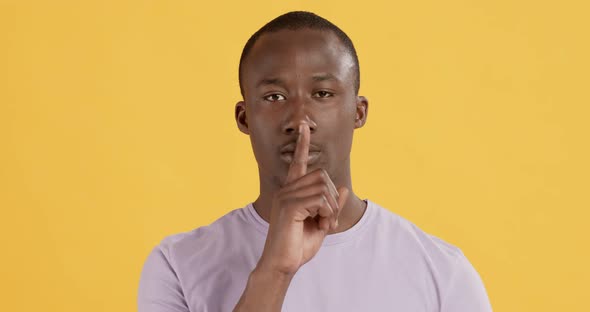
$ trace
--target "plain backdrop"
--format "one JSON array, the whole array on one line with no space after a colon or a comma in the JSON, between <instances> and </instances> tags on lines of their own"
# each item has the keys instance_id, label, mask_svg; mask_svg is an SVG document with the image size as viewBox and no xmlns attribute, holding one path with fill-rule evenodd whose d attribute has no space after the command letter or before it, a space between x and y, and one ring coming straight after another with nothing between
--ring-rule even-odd
<instances>
[{"instance_id":1,"label":"plain backdrop","mask_svg":"<svg viewBox=\"0 0 590 312\"><path fill-rule=\"evenodd\" d=\"M361 93L371 101L367 125L356 132L352 155L354 191L408 219L426 231L460 247L481 274L495 311L590 311L587 299L590 275L589 124L589 7L586 1L438 0L396 1L154 1L52 1L0 0L0 273L1 311L135 311L137 285L143 263L150 250L165 236L203 226L257 198L258 176L248 137L238 131L234 121L234 104L241 99L236 75L241 49L251 34L269 20L289 10L310 10L327 18L347 32L356 45L360 59Z\"/></svg>"}]
</instances>

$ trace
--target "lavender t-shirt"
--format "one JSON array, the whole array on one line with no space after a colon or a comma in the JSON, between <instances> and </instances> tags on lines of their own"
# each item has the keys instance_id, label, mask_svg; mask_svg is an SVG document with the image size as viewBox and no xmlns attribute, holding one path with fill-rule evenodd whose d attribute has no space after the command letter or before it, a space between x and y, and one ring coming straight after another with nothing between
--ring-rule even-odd
<instances>
[{"instance_id":1,"label":"lavender t-shirt","mask_svg":"<svg viewBox=\"0 0 590 312\"><path fill-rule=\"evenodd\" d=\"M469 312L491 311L491 307L481 279L460 249L424 232L410 222L368 200L367 208L360 221L347 231L327 236L317 254L296 273L288 289L282 309L289 312L330 311L344 312L348 311ZM139 286L138 305L139 312L203 312L232 311L241 296L250 273L256 265L264 246L268 225L250 204L243 208L233 210L210 225L198 228L192 231L167 237L149 255L144 266Z\"/></svg>"}]
</instances>

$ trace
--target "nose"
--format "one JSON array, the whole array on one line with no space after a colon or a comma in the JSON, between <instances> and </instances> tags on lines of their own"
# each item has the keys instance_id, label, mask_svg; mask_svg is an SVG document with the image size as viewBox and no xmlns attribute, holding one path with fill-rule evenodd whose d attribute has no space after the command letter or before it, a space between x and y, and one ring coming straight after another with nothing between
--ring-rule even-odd
<instances>
[{"instance_id":1,"label":"nose","mask_svg":"<svg viewBox=\"0 0 590 312\"><path fill-rule=\"evenodd\" d=\"M292 99L287 103L288 109L282 127L282 133L289 135L298 134L299 125L302 123L307 123L310 129L310 133L313 134L317 129L317 124L313 120L308 112L308 106L304 100L296 99Z\"/></svg>"}]
</instances>

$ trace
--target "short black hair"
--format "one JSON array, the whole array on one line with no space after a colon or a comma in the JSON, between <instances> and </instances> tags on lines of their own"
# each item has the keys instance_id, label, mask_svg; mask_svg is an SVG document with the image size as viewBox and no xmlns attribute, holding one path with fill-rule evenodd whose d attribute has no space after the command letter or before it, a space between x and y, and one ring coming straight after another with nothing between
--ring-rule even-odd
<instances>
[{"instance_id":1,"label":"short black hair","mask_svg":"<svg viewBox=\"0 0 590 312\"><path fill-rule=\"evenodd\" d=\"M338 27L329 21L313 13L304 11L292 11L279 16L269 22L252 35L244 46L240 59L238 75L241 95L244 96L244 92L242 84L242 69L243 63L254 45L261 36L266 33L276 32L282 30L297 30L306 28L309 29L325 31L331 31L336 35L353 58L355 68L354 69L355 78L354 83L355 93L358 93L360 86L360 71L358 58L355 47L347 34Z\"/></svg>"}]
</instances>

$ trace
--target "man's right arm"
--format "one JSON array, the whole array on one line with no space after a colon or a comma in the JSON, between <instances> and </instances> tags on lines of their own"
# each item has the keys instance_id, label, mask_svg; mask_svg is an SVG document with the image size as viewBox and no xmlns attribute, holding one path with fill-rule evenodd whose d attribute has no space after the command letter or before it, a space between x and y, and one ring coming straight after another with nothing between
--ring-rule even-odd
<instances>
[{"instance_id":1,"label":"man's right arm","mask_svg":"<svg viewBox=\"0 0 590 312\"><path fill-rule=\"evenodd\" d=\"M324 169L307 173L307 167L310 139L310 130L308 124L300 124L299 135L292 162L288 172L285 185L273 196L268 233L261 257L255 269L251 272L245 289L234 311L260 311L277 312L281 310L287 290L293 277L300 267L314 257L320 248L325 237L330 230L336 229L338 216L348 196L348 190L343 187L338 190Z\"/></svg>"},{"instance_id":2,"label":"man's right arm","mask_svg":"<svg viewBox=\"0 0 590 312\"><path fill-rule=\"evenodd\" d=\"M246 312L250 311L265 312L269 312L280 311L288 288L293 277L292 274L277 272L256 268L250 275L243 294L233 312Z\"/></svg>"}]
</instances>

